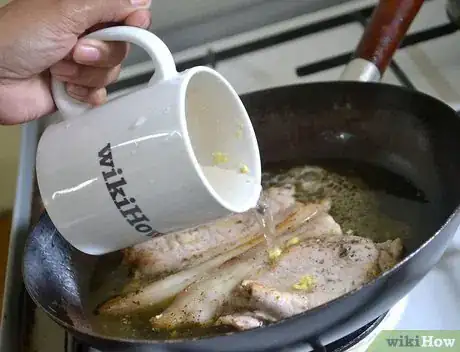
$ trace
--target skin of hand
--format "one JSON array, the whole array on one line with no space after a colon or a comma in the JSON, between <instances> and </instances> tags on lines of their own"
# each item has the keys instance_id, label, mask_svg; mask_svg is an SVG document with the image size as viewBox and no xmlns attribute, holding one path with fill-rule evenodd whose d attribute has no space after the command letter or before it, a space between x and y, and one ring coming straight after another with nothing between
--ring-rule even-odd
<instances>
[{"instance_id":1,"label":"skin of hand","mask_svg":"<svg viewBox=\"0 0 460 352\"><path fill-rule=\"evenodd\" d=\"M151 18L149 8L151 0L13 0L0 10L0 124L8 125L24 123L56 111L50 88L50 75L66 83L67 92L76 99L94 105L103 104L108 96L104 87L118 78L121 61L127 56L129 47L127 43L117 42L103 42L94 40L80 39L83 35L108 26L122 24L144 28L149 28Z\"/></svg>"}]
</instances>

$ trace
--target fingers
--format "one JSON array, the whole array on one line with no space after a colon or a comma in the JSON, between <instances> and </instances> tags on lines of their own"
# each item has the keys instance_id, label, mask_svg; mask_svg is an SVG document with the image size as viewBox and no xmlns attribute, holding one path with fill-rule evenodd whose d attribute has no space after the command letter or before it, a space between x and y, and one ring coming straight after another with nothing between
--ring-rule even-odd
<instances>
[{"instance_id":1,"label":"fingers","mask_svg":"<svg viewBox=\"0 0 460 352\"><path fill-rule=\"evenodd\" d=\"M127 55L128 51L128 45L123 42L104 42L96 40L86 39L80 39L73 52L73 60L78 63L98 67L113 67L119 65Z\"/></svg>"},{"instance_id":2,"label":"fingers","mask_svg":"<svg viewBox=\"0 0 460 352\"><path fill-rule=\"evenodd\" d=\"M67 91L69 95L78 100L93 105L101 105L107 101L107 93L104 87L117 80L121 69L121 62L126 58L130 44L122 42L106 42L90 39L80 38L72 51L64 59L50 68L51 74L57 79L66 83ZM147 9L151 0L114 0L108 3L103 0L93 0L85 9L92 8L93 9L86 19L84 26L88 29L83 32L91 32L105 26L101 22L122 22L127 25L146 29L150 27L151 21L151 12ZM112 10L107 4L113 5ZM98 16L98 10L102 11Z\"/></svg>"},{"instance_id":3,"label":"fingers","mask_svg":"<svg viewBox=\"0 0 460 352\"><path fill-rule=\"evenodd\" d=\"M56 79L67 83L66 86L68 94L72 97L78 100L95 106L103 104L107 101L107 92L104 87L113 82L117 79L121 69L120 65L110 68L106 68L87 66L78 64L71 61L65 61L63 60L51 68L51 73Z\"/></svg>"},{"instance_id":4,"label":"fingers","mask_svg":"<svg viewBox=\"0 0 460 352\"><path fill-rule=\"evenodd\" d=\"M149 28L151 24L151 12L148 10L137 10L129 15L124 21L125 24L129 26L133 26L145 29Z\"/></svg>"},{"instance_id":5,"label":"fingers","mask_svg":"<svg viewBox=\"0 0 460 352\"><path fill-rule=\"evenodd\" d=\"M75 61L82 64L91 65L99 67L112 67L118 65L127 55L129 46L127 43L119 42L106 42L90 39L80 39L77 43L73 51L72 56ZM151 13L147 10L138 10L129 15L125 20L124 24L145 29L149 28L151 23ZM91 32L100 28L93 27Z\"/></svg>"},{"instance_id":6,"label":"fingers","mask_svg":"<svg viewBox=\"0 0 460 352\"><path fill-rule=\"evenodd\" d=\"M67 84L66 87L67 93L72 97L77 100L91 105L96 106L104 104L107 100L107 92L105 88L90 88L82 86L71 84Z\"/></svg>"},{"instance_id":7,"label":"fingers","mask_svg":"<svg viewBox=\"0 0 460 352\"><path fill-rule=\"evenodd\" d=\"M88 87L91 88L101 88L107 86L107 85L116 81L121 70L120 64L114 67L106 68L82 65L69 61L65 61L63 60L55 65L50 69L53 76L60 81Z\"/></svg>"}]
</instances>

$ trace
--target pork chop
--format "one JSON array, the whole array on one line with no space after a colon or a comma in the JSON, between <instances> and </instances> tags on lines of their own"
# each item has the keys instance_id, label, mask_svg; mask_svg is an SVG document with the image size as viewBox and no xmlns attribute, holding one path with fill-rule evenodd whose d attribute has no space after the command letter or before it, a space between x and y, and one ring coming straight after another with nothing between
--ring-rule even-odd
<instances>
[{"instance_id":1,"label":"pork chop","mask_svg":"<svg viewBox=\"0 0 460 352\"><path fill-rule=\"evenodd\" d=\"M204 326L212 324L225 308L228 302L232 301L234 290L245 278L251 278L259 272L270 268L272 264L267 255L265 243L261 243L239 256L234 258L215 269L202 279L193 283L177 296L173 303L159 316L152 318L151 322L154 328L175 328L195 324ZM299 227L293 229L295 236L290 231L279 238L280 245L285 250L306 238L311 237L341 235L340 226L334 222L331 216L326 213L320 213Z\"/></svg>"},{"instance_id":2,"label":"pork chop","mask_svg":"<svg viewBox=\"0 0 460 352\"><path fill-rule=\"evenodd\" d=\"M205 277L211 271L233 258L246 253L250 249L257 245L261 248L260 244L265 241L263 234L259 231L256 237L250 236L248 240L237 247L214 256L208 256L207 251L203 255L207 260L153 282L143 284L138 289L128 290L122 295L110 299L98 308L99 313L112 315L133 313L154 307L165 301L173 298L189 285ZM287 239L296 239L296 232L305 227L304 233L312 234L325 232L332 233L340 233L340 228L326 212L330 207L330 202L326 200L321 202L307 204L297 203L276 226L276 238L285 233ZM258 254L265 258L265 249L256 249Z\"/></svg>"},{"instance_id":3,"label":"pork chop","mask_svg":"<svg viewBox=\"0 0 460 352\"><path fill-rule=\"evenodd\" d=\"M274 267L268 267L262 272L249 275L233 293L240 298L233 298L234 305L226 307L222 317L218 320L217 324L229 324L240 330L262 325L267 321L252 315L228 312L244 310L262 312L275 319L280 320L301 313L339 297L367 283L399 261L402 254L402 245L400 240L388 241L383 244L376 244L369 239L350 235L341 236L323 236L315 238L308 238L298 245L291 247L286 251Z\"/></svg>"},{"instance_id":4,"label":"pork chop","mask_svg":"<svg viewBox=\"0 0 460 352\"><path fill-rule=\"evenodd\" d=\"M249 241L260 235L260 228L251 211L240 214L235 214L228 217L199 227L170 234L134 246L124 251L124 262L136 268L138 277L154 277L159 275L170 274L191 266L200 264L217 255L233 249L245 242ZM284 220L296 204L293 187L288 186L281 188L271 188L266 191L266 199L273 214L275 225Z\"/></svg>"}]
</instances>

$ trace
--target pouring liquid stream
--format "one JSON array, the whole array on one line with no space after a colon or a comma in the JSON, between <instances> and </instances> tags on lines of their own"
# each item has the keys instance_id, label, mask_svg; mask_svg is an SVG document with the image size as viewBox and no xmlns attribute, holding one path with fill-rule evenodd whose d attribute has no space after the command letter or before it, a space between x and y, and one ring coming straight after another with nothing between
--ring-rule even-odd
<instances>
[{"instance_id":1,"label":"pouring liquid stream","mask_svg":"<svg viewBox=\"0 0 460 352\"><path fill-rule=\"evenodd\" d=\"M281 250L278 246L276 242L276 230L273 218L273 215L268 203L263 193L262 193L259 199L257 206L253 209L253 213L258 222L266 242L267 250L269 257L269 259L273 260L281 254Z\"/></svg>"},{"instance_id":2,"label":"pouring liquid stream","mask_svg":"<svg viewBox=\"0 0 460 352\"><path fill-rule=\"evenodd\" d=\"M259 200L255 208L252 209L253 215L256 219L259 225L265 240L268 255L270 260L274 260L281 254L281 250L276 242L276 229L272 213L265 195L262 191L260 194ZM230 180L236 177L242 178L241 187L246 187L248 192L249 192L253 189L255 180L249 175L238 171L238 170L222 168L214 165L215 166L201 166L207 178L213 183L221 183L228 184ZM227 188L222 191L223 195L225 192L233 192L232 188Z\"/></svg>"}]
</instances>

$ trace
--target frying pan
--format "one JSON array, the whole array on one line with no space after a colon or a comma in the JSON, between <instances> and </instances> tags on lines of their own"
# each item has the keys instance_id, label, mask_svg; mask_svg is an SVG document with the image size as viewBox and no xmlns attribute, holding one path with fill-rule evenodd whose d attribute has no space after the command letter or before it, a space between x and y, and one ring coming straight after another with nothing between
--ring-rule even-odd
<instances>
[{"instance_id":1,"label":"frying pan","mask_svg":"<svg viewBox=\"0 0 460 352\"><path fill-rule=\"evenodd\" d=\"M340 160L351 165L362 163L381 167L409 180L421 192L429 206L426 212L413 219L403 210L398 213L417 228L404 243L407 251L403 261L364 286L328 303L273 325L244 332L226 334L205 338L164 341L154 340L131 340L106 336L96 330L90 320L90 287L92 275L97 268L109 268L117 253L99 257L86 255L71 247L60 235L45 212L30 235L25 248L23 267L24 282L30 297L53 319L80 340L102 350L128 350L143 351L162 350L181 351L243 351L276 350L303 341L312 341L344 322L354 326L362 326L372 321L387 311L409 292L437 263L460 225L459 203L460 199L460 153L460 120L452 109L441 101L424 94L396 86L378 83L406 31L422 4L422 0L383 0L376 8L351 61L339 82L294 85L255 92L242 97L256 130L265 169L281 165L288 166L315 164L320 160Z\"/></svg>"}]
</instances>

